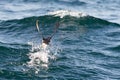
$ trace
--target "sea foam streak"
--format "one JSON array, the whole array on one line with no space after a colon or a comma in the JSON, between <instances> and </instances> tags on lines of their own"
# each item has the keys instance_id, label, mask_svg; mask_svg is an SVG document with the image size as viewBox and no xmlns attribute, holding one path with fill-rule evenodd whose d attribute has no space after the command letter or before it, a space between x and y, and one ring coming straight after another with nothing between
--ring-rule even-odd
<instances>
[{"instance_id":1,"label":"sea foam streak","mask_svg":"<svg viewBox=\"0 0 120 80\"><path fill-rule=\"evenodd\" d=\"M51 15L60 16L60 18L64 18L63 17L68 15L70 16L77 17L82 17L87 16L87 14L83 14L82 12L73 11L69 10L57 10L59 11L49 12L48 15Z\"/></svg>"},{"instance_id":2,"label":"sea foam streak","mask_svg":"<svg viewBox=\"0 0 120 80\"><path fill-rule=\"evenodd\" d=\"M49 60L52 60L50 59L55 60L56 59L56 55L58 51L58 48L55 48L49 45L43 44L39 45L41 46L37 45L36 45L32 43L30 43L32 46L31 53L28 54L30 60L31 61L27 62L28 67L33 68L35 69L35 73L38 73L39 72L41 68L46 68L47 69L49 64Z\"/></svg>"}]
</instances>

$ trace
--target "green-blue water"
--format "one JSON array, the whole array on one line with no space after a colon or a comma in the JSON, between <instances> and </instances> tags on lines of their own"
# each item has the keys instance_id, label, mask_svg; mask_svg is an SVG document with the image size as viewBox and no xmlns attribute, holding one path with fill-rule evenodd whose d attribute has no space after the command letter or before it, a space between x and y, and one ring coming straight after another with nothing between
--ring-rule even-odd
<instances>
[{"instance_id":1,"label":"green-blue water","mask_svg":"<svg viewBox=\"0 0 120 80\"><path fill-rule=\"evenodd\" d=\"M120 0L113 1L115 0L105 0L107 1L99 0L92 1L88 0L85 1L81 0L52 0L50 1L44 0L39 1L35 0L31 0L9 1L0 1L0 58L0 80L120 80L120 23L119 14L115 13L120 13L119 6ZM59 28L57 32L52 39L50 46L47 50L42 50L40 47L42 39L36 28L36 20L39 20L39 24L40 30L44 35L44 36L48 36L52 34L54 30L55 23L59 22L60 24ZM61 18L60 16L50 15L45 14L52 11L62 10L70 10L73 12L78 11L89 14L85 16L77 17L70 15L65 16ZM107 5L108 1L110 3Z\"/></svg>"}]
</instances>

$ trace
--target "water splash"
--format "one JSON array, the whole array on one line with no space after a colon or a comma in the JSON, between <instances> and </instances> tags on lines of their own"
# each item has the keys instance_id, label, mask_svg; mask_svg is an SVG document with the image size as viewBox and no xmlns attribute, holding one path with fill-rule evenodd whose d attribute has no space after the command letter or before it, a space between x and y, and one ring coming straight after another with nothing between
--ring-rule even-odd
<instances>
[{"instance_id":1,"label":"water splash","mask_svg":"<svg viewBox=\"0 0 120 80\"><path fill-rule=\"evenodd\" d=\"M42 69L48 69L49 63L50 65L50 60L56 60L58 52L59 52L59 48L56 48L56 46L48 45L46 47L46 44L44 48L43 45L37 45L32 42L30 42L28 43L32 46L31 51L28 55L30 60L31 61L27 62L27 66L35 70L35 73L37 73Z\"/></svg>"}]
</instances>

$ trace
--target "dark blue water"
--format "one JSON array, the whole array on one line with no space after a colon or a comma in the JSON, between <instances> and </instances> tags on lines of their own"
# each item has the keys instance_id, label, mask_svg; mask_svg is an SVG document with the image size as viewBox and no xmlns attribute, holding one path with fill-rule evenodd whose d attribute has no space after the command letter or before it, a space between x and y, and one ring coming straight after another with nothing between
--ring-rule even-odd
<instances>
[{"instance_id":1,"label":"dark blue water","mask_svg":"<svg viewBox=\"0 0 120 80\"><path fill-rule=\"evenodd\" d=\"M120 18L120 5L119 7L120 1L118 0L93 0L95 1L87 0L31 0L4 0L0 2L0 59L0 80L120 80ZM53 37L48 49L44 50L41 49L41 41L42 39L36 28L36 20L39 20L39 24L40 30L46 37L51 35L54 31L55 24L58 22L61 23L57 32Z\"/></svg>"}]
</instances>

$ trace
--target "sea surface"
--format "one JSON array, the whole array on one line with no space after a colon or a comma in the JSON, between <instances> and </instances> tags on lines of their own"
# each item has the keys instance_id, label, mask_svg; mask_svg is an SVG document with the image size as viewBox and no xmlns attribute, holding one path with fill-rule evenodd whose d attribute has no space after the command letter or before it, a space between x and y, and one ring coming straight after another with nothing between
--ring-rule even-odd
<instances>
[{"instance_id":1,"label":"sea surface","mask_svg":"<svg viewBox=\"0 0 120 80\"><path fill-rule=\"evenodd\" d=\"M120 0L0 0L0 80L120 80ZM41 45L42 41L41 32L44 37L48 37L52 35L56 28L56 23L60 24L48 47L44 50ZM36 27L36 23L37 19L39 22L39 27L40 31L39 33Z\"/></svg>"}]
</instances>

